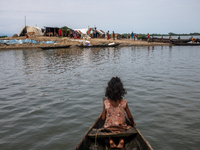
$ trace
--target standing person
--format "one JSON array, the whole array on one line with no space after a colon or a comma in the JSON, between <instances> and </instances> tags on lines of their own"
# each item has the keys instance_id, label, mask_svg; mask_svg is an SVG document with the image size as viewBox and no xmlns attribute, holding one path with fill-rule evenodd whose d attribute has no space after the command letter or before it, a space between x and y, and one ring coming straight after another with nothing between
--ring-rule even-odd
<instances>
[{"instance_id":1,"label":"standing person","mask_svg":"<svg viewBox=\"0 0 200 150\"><path fill-rule=\"evenodd\" d=\"M178 39L180 39L180 36L178 36Z\"/></svg>"},{"instance_id":2,"label":"standing person","mask_svg":"<svg viewBox=\"0 0 200 150\"><path fill-rule=\"evenodd\" d=\"M169 40L170 47L172 44L172 37L170 35Z\"/></svg>"},{"instance_id":3,"label":"standing person","mask_svg":"<svg viewBox=\"0 0 200 150\"><path fill-rule=\"evenodd\" d=\"M194 40L192 35L191 38L192 43L194 43Z\"/></svg>"},{"instance_id":4,"label":"standing person","mask_svg":"<svg viewBox=\"0 0 200 150\"><path fill-rule=\"evenodd\" d=\"M108 30L107 35L107 40L109 40L110 39L109 32Z\"/></svg>"},{"instance_id":5,"label":"standing person","mask_svg":"<svg viewBox=\"0 0 200 150\"><path fill-rule=\"evenodd\" d=\"M134 32L134 34L134 40L135 42L135 38L136 36Z\"/></svg>"},{"instance_id":6,"label":"standing person","mask_svg":"<svg viewBox=\"0 0 200 150\"><path fill-rule=\"evenodd\" d=\"M172 43L172 37L170 35L169 39L169 43Z\"/></svg>"},{"instance_id":7,"label":"standing person","mask_svg":"<svg viewBox=\"0 0 200 150\"><path fill-rule=\"evenodd\" d=\"M93 33L93 38L97 37L96 36L96 28L95 26Z\"/></svg>"},{"instance_id":8,"label":"standing person","mask_svg":"<svg viewBox=\"0 0 200 150\"><path fill-rule=\"evenodd\" d=\"M115 40L115 34L113 30L113 40Z\"/></svg>"},{"instance_id":9,"label":"standing person","mask_svg":"<svg viewBox=\"0 0 200 150\"><path fill-rule=\"evenodd\" d=\"M58 35L61 36L62 36L62 32L60 28L58 31Z\"/></svg>"},{"instance_id":10,"label":"standing person","mask_svg":"<svg viewBox=\"0 0 200 150\"><path fill-rule=\"evenodd\" d=\"M130 111L126 100L124 99L123 98L126 93L126 91L124 88L120 78L118 77L112 77L110 81L109 80L108 85L106 89L105 95L107 98L107 100L105 100L103 106L102 119L105 120L104 127L106 129L116 133L127 130L128 129L136 125ZM123 148L124 146L124 139L122 138L119 139L119 141L118 145L115 144L112 138L109 138L110 147L113 148ZM130 118L131 124L131 126L129 126L126 124L126 117L125 119L126 114L127 113L129 120Z\"/></svg>"},{"instance_id":11,"label":"standing person","mask_svg":"<svg viewBox=\"0 0 200 150\"><path fill-rule=\"evenodd\" d=\"M130 33L128 33L128 39L130 39Z\"/></svg>"},{"instance_id":12,"label":"standing person","mask_svg":"<svg viewBox=\"0 0 200 150\"><path fill-rule=\"evenodd\" d=\"M97 30L96 31L96 38L97 38L99 34Z\"/></svg>"},{"instance_id":13,"label":"standing person","mask_svg":"<svg viewBox=\"0 0 200 150\"><path fill-rule=\"evenodd\" d=\"M152 40L154 43L154 36L152 36Z\"/></svg>"},{"instance_id":14,"label":"standing person","mask_svg":"<svg viewBox=\"0 0 200 150\"><path fill-rule=\"evenodd\" d=\"M150 34L148 32L148 37L147 41L149 42L150 38Z\"/></svg>"},{"instance_id":15,"label":"standing person","mask_svg":"<svg viewBox=\"0 0 200 150\"><path fill-rule=\"evenodd\" d=\"M134 34L132 30L131 37L133 39Z\"/></svg>"}]
</instances>

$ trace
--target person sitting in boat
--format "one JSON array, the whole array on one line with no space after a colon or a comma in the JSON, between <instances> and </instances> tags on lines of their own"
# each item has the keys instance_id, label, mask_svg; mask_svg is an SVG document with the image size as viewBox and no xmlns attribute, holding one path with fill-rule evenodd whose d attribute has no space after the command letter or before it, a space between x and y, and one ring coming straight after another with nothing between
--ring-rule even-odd
<instances>
[{"instance_id":1,"label":"person sitting in boat","mask_svg":"<svg viewBox=\"0 0 200 150\"><path fill-rule=\"evenodd\" d=\"M104 127L105 129L110 131L113 132L118 133L122 131L124 131L136 125L129 109L127 102L123 97L126 93L126 91L124 88L120 78L118 77L112 77L110 81L109 80L108 85L106 89L105 95L107 98L107 100L105 100L103 106L102 119L105 120ZM124 139L122 138L119 139L119 141L118 145L115 144L112 138L109 138L110 147L113 148L123 148L124 146ZM129 126L126 124L126 120L125 116L126 116L125 112L126 112L128 117L131 122L131 126Z\"/></svg>"}]
</instances>

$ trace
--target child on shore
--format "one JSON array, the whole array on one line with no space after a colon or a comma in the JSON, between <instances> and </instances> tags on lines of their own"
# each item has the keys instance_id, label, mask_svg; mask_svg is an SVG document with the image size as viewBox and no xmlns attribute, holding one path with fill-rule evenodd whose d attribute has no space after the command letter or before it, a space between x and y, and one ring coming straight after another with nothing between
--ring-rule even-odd
<instances>
[{"instance_id":1,"label":"child on shore","mask_svg":"<svg viewBox=\"0 0 200 150\"><path fill-rule=\"evenodd\" d=\"M120 78L118 77L112 77L112 78L108 83L108 85L106 89L105 95L108 99L104 101L103 107L102 118L104 120L105 120L104 128L108 129L113 132L119 132L124 131L128 129L132 126L134 126L136 125L129 109L127 102L123 97L126 93ZM123 148L124 144L124 139L122 138L120 138L119 143L118 145L115 144L112 138L109 138L110 147L113 148ZM131 126L129 126L126 124L126 120L125 116L126 116L125 112L126 112L131 122Z\"/></svg>"}]
</instances>

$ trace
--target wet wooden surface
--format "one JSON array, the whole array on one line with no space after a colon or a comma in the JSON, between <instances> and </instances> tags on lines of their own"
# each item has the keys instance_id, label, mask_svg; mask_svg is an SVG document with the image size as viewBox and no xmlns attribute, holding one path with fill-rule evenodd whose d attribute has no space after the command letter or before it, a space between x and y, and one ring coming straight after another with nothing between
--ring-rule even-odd
<instances>
[{"instance_id":1,"label":"wet wooden surface","mask_svg":"<svg viewBox=\"0 0 200 150\"><path fill-rule=\"evenodd\" d=\"M108 137L122 137L129 136L135 134L137 134L137 132L135 128L131 128L127 130L119 133L115 133L109 132L108 133L103 131L97 131L99 130L97 129L93 129L89 132L88 137L95 138L97 134L98 139L99 138ZM98 132L98 135L97 133Z\"/></svg>"}]
</instances>

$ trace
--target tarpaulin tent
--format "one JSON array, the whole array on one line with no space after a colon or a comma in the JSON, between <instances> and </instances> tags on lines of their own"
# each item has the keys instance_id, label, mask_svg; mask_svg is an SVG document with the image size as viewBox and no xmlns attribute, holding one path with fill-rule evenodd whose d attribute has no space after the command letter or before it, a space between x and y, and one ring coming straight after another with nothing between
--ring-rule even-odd
<instances>
[{"instance_id":1,"label":"tarpaulin tent","mask_svg":"<svg viewBox=\"0 0 200 150\"><path fill-rule=\"evenodd\" d=\"M88 28L84 28L86 29L74 29L72 30L79 31L83 34L87 34Z\"/></svg>"},{"instance_id":2,"label":"tarpaulin tent","mask_svg":"<svg viewBox=\"0 0 200 150\"><path fill-rule=\"evenodd\" d=\"M22 28L18 34L18 36L24 36L28 33L30 33L36 36L40 36L43 35L41 29L38 27L36 27L26 26Z\"/></svg>"}]
</instances>

